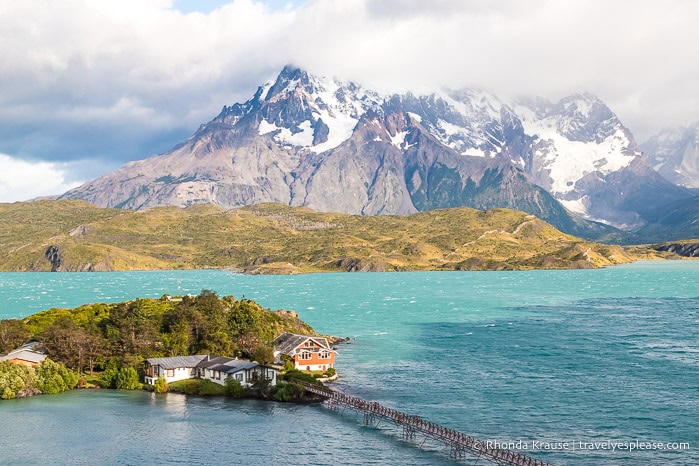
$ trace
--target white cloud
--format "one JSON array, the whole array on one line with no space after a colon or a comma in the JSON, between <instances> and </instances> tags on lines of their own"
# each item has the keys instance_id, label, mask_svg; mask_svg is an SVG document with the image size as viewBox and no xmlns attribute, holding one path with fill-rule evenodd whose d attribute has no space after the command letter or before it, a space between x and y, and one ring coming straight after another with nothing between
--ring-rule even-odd
<instances>
[{"instance_id":1,"label":"white cloud","mask_svg":"<svg viewBox=\"0 0 699 466\"><path fill-rule=\"evenodd\" d=\"M390 90L437 88L441 86L482 88L500 95L535 94L555 100L573 92L590 91L604 99L641 141L666 125L685 124L699 119L699 29L694 23L699 14L699 2L687 0L620 0L613 2L602 0L432 0L309 0L295 8L280 8L281 1L238 0L209 2L215 7L183 14L178 8L179 0L63 0L59 2L0 0L0 89L0 151L18 156L62 162L90 157L104 161L105 168L167 150L195 131L199 124L213 118L223 105L247 99L261 83L289 63Z\"/></svg>"},{"instance_id":2,"label":"white cloud","mask_svg":"<svg viewBox=\"0 0 699 466\"><path fill-rule=\"evenodd\" d=\"M0 202L8 202L23 201L43 196L60 194L81 184L80 182L72 182L66 181L66 170L58 164L45 162L34 163L16 159L4 154L0 154Z\"/></svg>"}]
</instances>

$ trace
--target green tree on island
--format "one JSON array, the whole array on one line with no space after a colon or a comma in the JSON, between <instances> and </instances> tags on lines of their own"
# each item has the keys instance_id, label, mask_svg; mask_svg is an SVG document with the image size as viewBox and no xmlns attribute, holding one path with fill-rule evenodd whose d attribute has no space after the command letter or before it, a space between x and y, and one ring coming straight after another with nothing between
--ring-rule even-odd
<instances>
[{"instance_id":1,"label":"green tree on island","mask_svg":"<svg viewBox=\"0 0 699 466\"><path fill-rule=\"evenodd\" d=\"M79 375L62 365L47 358L34 368L16 364L5 361L0 361L0 399L11 399L19 397L30 396L38 393L49 394L56 394L73 388L78 384Z\"/></svg>"}]
</instances>

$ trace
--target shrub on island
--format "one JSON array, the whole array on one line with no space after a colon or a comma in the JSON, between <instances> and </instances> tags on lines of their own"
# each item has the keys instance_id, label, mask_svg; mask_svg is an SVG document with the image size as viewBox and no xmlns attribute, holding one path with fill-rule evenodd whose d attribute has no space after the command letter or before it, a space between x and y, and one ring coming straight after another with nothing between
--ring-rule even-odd
<instances>
[{"instance_id":1,"label":"shrub on island","mask_svg":"<svg viewBox=\"0 0 699 466\"><path fill-rule=\"evenodd\" d=\"M42 393L47 394L54 394L75 388L79 379L79 375L67 368L62 364L57 363L47 358L39 364L38 369L35 376L30 383Z\"/></svg>"},{"instance_id":2,"label":"shrub on island","mask_svg":"<svg viewBox=\"0 0 699 466\"><path fill-rule=\"evenodd\" d=\"M272 396L276 401L285 402L297 401L303 399L306 390L300 385L292 382L285 382L281 381L272 389Z\"/></svg>"},{"instance_id":3,"label":"shrub on island","mask_svg":"<svg viewBox=\"0 0 699 466\"><path fill-rule=\"evenodd\" d=\"M227 378L225 382L225 395L232 398L242 398L245 393L245 389L238 380L231 378Z\"/></svg>"},{"instance_id":4,"label":"shrub on island","mask_svg":"<svg viewBox=\"0 0 699 466\"><path fill-rule=\"evenodd\" d=\"M0 399L12 399L41 393L46 394L56 394L73 388L77 385L79 378L77 374L64 366L49 359L45 359L35 368L20 365L5 361L0 361Z\"/></svg>"},{"instance_id":5,"label":"shrub on island","mask_svg":"<svg viewBox=\"0 0 699 466\"><path fill-rule=\"evenodd\" d=\"M140 382L138 372L132 367L119 367L119 361L113 358L108 361L105 365L105 368L100 377L100 384L105 388L129 390L137 390L142 388L142 384Z\"/></svg>"},{"instance_id":6,"label":"shrub on island","mask_svg":"<svg viewBox=\"0 0 699 466\"><path fill-rule=\"evenodd\" d=\"M169 383L169 391L188 395L211 396L225 395L225 387L205 379L187 379L180 381Z\"/></svg>"},{"instance_id":7,"label":"shrub on island","mask_svg":"<svg viewBox=\"0 0 699 466\"><path fill-rule=\"evenodd\" d=\"M168 384L165 378L161 377L159 377L156 381L154 385L154 389L155 393L167 393L168 391Z\"/></svg>"}]
</instances>

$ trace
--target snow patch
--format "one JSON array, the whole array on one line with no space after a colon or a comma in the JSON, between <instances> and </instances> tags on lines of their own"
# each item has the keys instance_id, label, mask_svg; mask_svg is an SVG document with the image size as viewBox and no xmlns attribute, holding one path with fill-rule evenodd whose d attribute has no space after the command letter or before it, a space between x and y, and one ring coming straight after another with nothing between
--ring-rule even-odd
<instances>
[{"instance_id":1,"label":"snow patch","mask_svg":"<svg viewBox=\"0 0 699 466\"><path fill-rule=\"evenodd\" d=\"M274 140L280 143L306 147L311 145L313 141L313 131L311 123L308 119L297 126L302 131L294 133L288 128L280 127L275 124L262 120L258 129L258 134L262 135L271 133L275 131L280 131L275 135L273 136Z\"/></svg>"},{"instance_id":2,"label":"snow patch","mask_svg":"<svg viewBox=\"0 0 699 466\"><path fill-rule=\"evenodd\" d=\"M262 135L270 133L280 128L274 124L270 123L263 119L260 123L258 130L258 135Z\"/></svg>"},{"instance_id":3,"label":"snow patch","mask_svg":"<svg viewBox=\"0 0 699 466\"><path fill-rule=\"evenodd\" d=\"M581 214L586 217L588 213L586 207L583 201L584 201L585 197L583 197L576 200L558 200L566 209L575 213Z\"/></svg>"},{"instance_id":4,"label":"snow patch","mask_svg":"<svg viewBox=\"0 0 699 466\"><path fill-rule=\"evenodd\" d=\"M620 128L600 143L590 142L572 141L557 132L551 123L546 121L532 121L522 120L526 134L537 136L543 141L549 143L544 161L543 168L548 170L552 183L551 189L553 193L564 193L572 191L576 182L589 173L598 172L605 174L620 170L628 166L636 158L634 154L628 155L624 154L630 143L624 131Z\"/></svg>"},{"instance_id":5,"label":"snow patch","mask_svg":"<svg viewBox=\"0 0 699 466\"><path fill-rule=\"evenodd\" d=\"M313 129L310 121L306 120L297 126L301 131L294 134L288 128L282 128L279 134L274 137L279 141L287 143L296 146L310 146L313 141Z\"/></svg>"},{"instance_id":6,"label":"snow patch","mask_svg":"<svg viewBox=\"0 0 699 466\"><path fill-rule=\"evenodd\" d=\"M563 107L567 110L571 110L571 106L576 114L586 120L589 116L592 108L591 102L583 96L580 96L580 98L567 102Z\"/></svg>"},{"instance_id":7,"label":"snow patch","mask_svg":"<svg viewBox=\"0 0 699 466\"><path fill-rule=\"evenodd\" d=\"M263 102L265 99L271 87L273 86L274 82L270 80L268 80L261 86L262 88L262 92L261 92L259 97L258 102Z\"/></svg>"},{"instance_id":8,"label":"snow patch","mask_svg":"<svg viewBox=\"0 0 699 466\"><path fill-rule=\"evenodd\" d=\"M486 153L481 149L477 148L469 148L461 153L461 154L466 156L481 157L486 157Z\"/></svg>"},{"instance_id":9,"label":"snow patch","mask_svg":"<svg viewBox=\"0 0 699 466\"><path fill-rule=\"evenodd\" d=\"M462 134L465 132L463 128L453 124L439 118L438 123L439 127L442 129L447 136L452 136L458 134Z\"/></svg>"},{"instance_id":10,"label":"snow patch","mask_svg":"<svg viewBox=\"0 0 699 466\"><path fill-rule=\"evenodd\" d=\"M422 117L419 115L412 112L407 112L411 119L412 119L418 123L420 124L422 121Z\"/></svg>"},{"instance_id":11,"label":"snow patch","mask_svg":"<svg viewBox=\"0 0 699 466\"><path fill-rule=\"evenodd\" d=\"M407 135L407 131L401 131L403 132L398 132L395 136L391 136L391 141L394 146L400 149L405 142L405 136Z\"/></svg>"},{"instance_id":12,"label":"snow patch","mask_svg":"<svg viewBox=\"0 0 699 466\"><path fill-rule=\"evenodd\" d=\"M328 140L311 148L312 151L319 153L335 148L351 137L352 133L358 122L358 120L347 115L337 112L333 118L326 110L320 111L320 117L329 129Z\"/></svg>"}]
</instances>

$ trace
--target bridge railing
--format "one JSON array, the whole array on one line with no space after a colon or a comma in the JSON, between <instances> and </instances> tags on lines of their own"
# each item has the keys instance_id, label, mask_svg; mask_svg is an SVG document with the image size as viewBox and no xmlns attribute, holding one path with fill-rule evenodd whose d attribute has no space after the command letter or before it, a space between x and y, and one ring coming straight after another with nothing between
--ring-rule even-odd
<instances>
[{"instance_id":1,"label":"bridge railing","mask_svg":"<svg viewBox=\"0 0 699 466\"><path fill-rule=\"evenodd\" d=\"M527 455L509 449L495 448L486 443L466 434L421 418L415 415L409 415L394 409L386 407L376 402L367 401L360 398L338 392L328 388L305 383L300 384L309 392L321 396L330 402L344 406L365 415L365 423L370 423L374 419L378 418L389 421L403 428L410 438L417 432L440 441L450 448L452 456L463 457L465 453L488 460L497 464L523 466L553 466L548 463L533 458Z\"/></svg>"}]
</instances>

